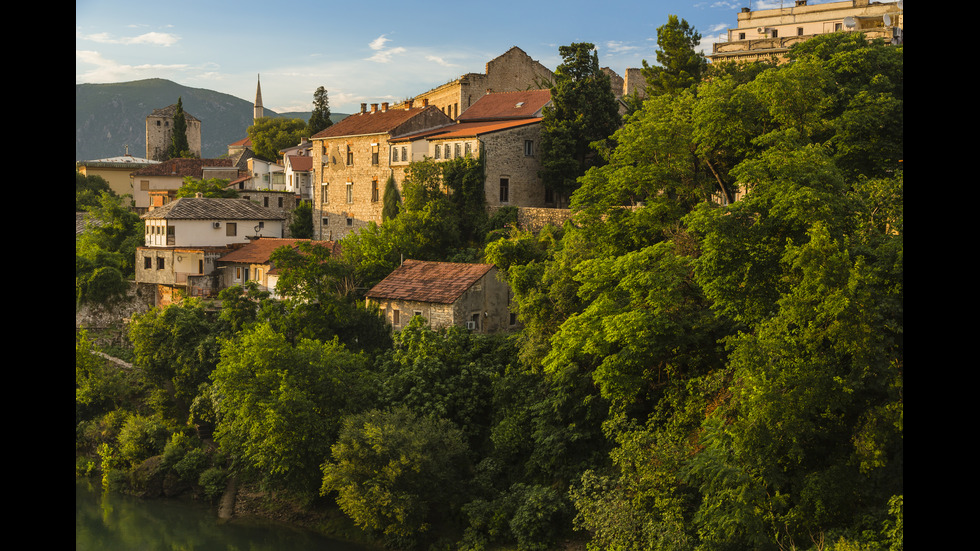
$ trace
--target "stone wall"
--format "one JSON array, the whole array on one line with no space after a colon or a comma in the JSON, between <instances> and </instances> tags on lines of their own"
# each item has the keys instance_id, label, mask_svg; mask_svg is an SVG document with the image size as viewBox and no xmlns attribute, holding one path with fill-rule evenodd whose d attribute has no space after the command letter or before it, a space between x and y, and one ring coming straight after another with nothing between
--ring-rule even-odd
<instances>
[{"instance_id":1,"label":"stone wall","mask_svg":"<svg viewBox=\"0 0 980 551\"><path fill-rule=\"evenodd\" d=\"M141 314L149 310L154 306L155 294L151 286L141 285L132 280L125 297L108 305L96 305L86 304L76 308L76 329L103 329L116 327L137 314Z\"/></svg>"},{"instance_id":2,"label":"stone wall","mask_svg":"<svg viewBox=\"0 0 980 551\"><path fill-rule=\"evenodd\" d=\"M481 135L482 154L485 160L485 186L484 190L487 204L492 207L503 206L536 207L554 206L553 202L548 204L545 187L538 174L541 166L539 149L541 133L540 124L532 124L512 129ZM508 189L506 201L502 201L501 190L503 180L506 180Z\"/></svg>"},{"instance_id":3,"label":"stone wall","mask_svg":"<svg viewBox=\"0 0 980 551\"><path fill-rule=\"evenodd\" d=\"M392 152L386 135L346 137L324 140L321 147L313 147L314 167L322 167L322 174L313 190L314 227L314 240L338 240L350 233L366 226L371 222L380 223L382 218L384 188L389 175L393 175L400 192L408 162L397 165L389 162ZM347 162L347 147L352 151L352 163ZM373 161L375 149L377 153L377 162Z\"/></svg>"},{"instance_id":4,"label":"stone wall","mask_svg":"<svg viewBox=\"0 0 980 551\"><path fill-rule=\"evenodd\" d=\"M518 207L517 212L517 225L519 229L535 232L539 231L547 225L558 227L562 227L565 222L572 219L572 212L570 209L548 208ZM491 217L500 207L492 207L488 209Z\"/></svg>"}]
</instances>

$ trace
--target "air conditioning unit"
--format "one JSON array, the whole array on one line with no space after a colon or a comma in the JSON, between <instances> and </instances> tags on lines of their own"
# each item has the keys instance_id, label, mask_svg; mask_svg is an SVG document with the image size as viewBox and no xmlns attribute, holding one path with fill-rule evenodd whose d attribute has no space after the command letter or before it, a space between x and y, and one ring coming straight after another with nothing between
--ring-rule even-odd
<instances>
[{"instance_id":1,"label":"air conditioning unit","mask_svg":"<svg viewBox=\"0 0 980 551\"><path fill-rule=\"evenodd\" d=\"M220 222L213 222L213 228L217 229L220 228L221 224Z\"/></svg>"},{"instance_id":2,"label":"air conditioning unit","mask_svg":"<svg viewBox=\"0 0 980 551\"><path fill-rule=\"evenodd\" d=\"M475 330L476 328L476 322L474 321L467 321L466 324L467 329L471 330Z\"/></svg>"}]
</instances>

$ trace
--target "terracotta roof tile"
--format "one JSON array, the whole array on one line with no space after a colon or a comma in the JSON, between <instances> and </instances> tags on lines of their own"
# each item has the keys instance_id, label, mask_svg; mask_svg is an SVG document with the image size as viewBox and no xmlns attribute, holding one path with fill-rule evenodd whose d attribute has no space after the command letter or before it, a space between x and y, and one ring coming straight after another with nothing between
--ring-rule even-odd
<instances>
[{"instance_id":1,"label":"terracotta roof tile","mask_svg":"<svg viewBox=\"0 0 980 551\"><path fill-rule=\"evenodd\" d=\"M490 93L481 97L468 108L457 118L459 122L518 119L538 117L542 115L541 111L551 100L550 90L546 89L510 92Z\"/></svg>"},{"instance_id":2,"label":"terracotta roof tile","mask_svg":"<svg viewBox=\"0 0 980 551\"><path fill-rule=\"evenodd\" d=\"M435 106L421 108L392 108L382 111L358 113L349 116L312 136L311 139L315 139L350 136L390 133L406 122L428 109L437 109Z\"/></svg>"},{"instance_id":3,"label":"terracotta roof tile","mask_svg":"<svg viewBox=\"0 0 980 551\"><path fill-rule=\"evenodd\" d=\"M425 136L429 140L453 139L473 137L489 133L523 126L540 122L542 118L531 118L512 121L494 121L461 123L445 129L441 132Z\"/></svg>"},{"instance_id":4,"label":"terracotta roof tile","mask_svg":"<svg viewBox=\"0 0 980 551\"><path fill-rule=\"evenodd\" d=\"M313 160L311 156L291 155L287 157L290 165L293 171L308 171L312 170Z\"/></svg>"},{"instance_id":5,"label":"terracotta roof tile","mask_svg":"<svg viewBox=\"0 0 980 551\"><path fill-rule=\"evenodd\" d=\"M371 289L366 296L371 299L379 300L402 300L448 304L455 302L463 293L493 268L494 264L472 264L410 260L406 260L386 278Z\"/></svg>"},{"instance_id":6,"label":"terracotta roof tile","mask_svg":"<svg viewBox=\"0 0 980 551\"><path fill-rule=\"evenodd\" d=\"M331 249L331 255L339 255L339 243L331 241L312 241L308 239L284 238L271 238L263 237L252 241L230 253L218 259L222 262L249 263L259 264L268 262L271 255L275 250L283 246L298 247L301 243L308 242L327 247Z\"/></svg>"},{"instance_id":7,"label":"terracotta roof tile","mask_svg":"<svg viewBox=\"0 0 980 551\"><path fill-rule=\"evenodd\" d=\"M181 158L177 159L172 159L145 167L133 172L133 176L190 176L199 179L203 178L203 167L233 167L233 161L227 158L215 159L206 159Z\"/></svg>"}]
</instances>

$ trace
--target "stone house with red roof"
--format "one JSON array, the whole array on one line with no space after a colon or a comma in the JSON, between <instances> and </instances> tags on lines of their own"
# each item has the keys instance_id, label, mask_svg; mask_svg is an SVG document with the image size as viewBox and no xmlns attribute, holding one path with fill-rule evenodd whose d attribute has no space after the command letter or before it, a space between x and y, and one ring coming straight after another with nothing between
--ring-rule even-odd
<instances>
[{"instance_id":1,"label":"stone house with red roof","mask_svg":"<svg viewBox=\"0 0 980 551\"><path fill-rule=\"evenodd\" d=\"M373 222L381 223L383 189L389 176L393 176L400 190L409 161L423 159L425 146L408 143L393 148L392 140L403 136L420 133L452 124L452 120L436 107L428 106L390 109L387 103L372 104L369 112L365 103L360 112L349 116L311 137L312 147L314 238L321 240L338 240L348 234ZM417 152L412 146L424 149Z\"/></svg>"},{"instance_id":2,"label":"stone house with red roof","mask_svg":"<svg viewBox=\"0 0 980 551\"><path fill-rule=\"evenodd\" d=\"M509 286L497 277L497 268L492 264L475 264L405 260L402 264L366 294L367 305L377 307L395 330L403 329L416 315L426 319L430 327L436 329L454 325L460 325L481 333L492 333L510 330L516 327L516 317L510 311L511 292Z\"/></svg>"},{"instance_id":3,"label":"stone house with red roof","mask_svg":"<svg viewBox=\"0 0 980 551\"><path fill-rule=\"evenodd\" d=\"M282 238L262 237L251 241L247 244L232 251L218 259L218 269L221 273L221 289L237 285L242 285L249 281L256 282L260 290L271 292L272 298L279 298L276 293L276 285L278 281L279 273L276 266L270 260L273 252L283 246L298 247L300 243L311 242L308 239ZM339 255L339 244L332 242L316 242L316 244L330 248L332 255Z\"/></svg>"}]
</instances>

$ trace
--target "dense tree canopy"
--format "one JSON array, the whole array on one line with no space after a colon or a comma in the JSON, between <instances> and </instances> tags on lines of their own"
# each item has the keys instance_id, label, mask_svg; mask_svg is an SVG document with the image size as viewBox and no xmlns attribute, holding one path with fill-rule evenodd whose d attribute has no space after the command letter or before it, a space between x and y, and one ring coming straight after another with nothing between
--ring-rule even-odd
<instances>
[{"instance_id":1,"label":"dense tree canopy","mask_svg":"<svg viewBox=\"0 0 980 551\"><path fill-rule=\"evenodd\" d=\"M542 167L540 175L545 185L556 193L566 196L579 187L576 180L590 168L599 164L601 159L592 148L592 143L606 141L620 124L620 118L616 101L611 89L609 77L600 70L597 53L592 43L576 43L568 46L560 46L559 51L563 61L556 70L551 89L551 104L545 108L542 123L541 146Z\"/></svg>"},{"instance_id":2,"label":"dense tree canopy","mask_svg":"<svg viewBox=\"0 0 980 551\"><path fill-rule=\"evenodd\" d=\"M78 472L100 471L108 488L135 484L135 465L158 453L163 470L206 492L229 474L347 517L393 549L555 549L575 539L591 550L902 549L904 503L903 50L852 32L809 39L790 50L791 64L712 67L709 78L681 79L661 72L663 87L625 120L593 138L586 166L572 156L577 174L566 179L573 220L534 232L516 227L513 210L482 214L482 167L472 159L411 164L399 211L339 242L341 253L316 243L275 251L279 300L252 284L223 290L219 305L190 301L135 317L130 329L136 371L130 376L100 366L86 338L76 341L76 403ZM480 335L460 327L434 329L420 316L396 332L363 299L363 292L395 269L402 258L492 261L511 288L518 329L506 335ZM552 116L581 97L604 101L587 83L597 65L591 44L563 47ZM78 249L79 273L100 259L110 261L120 232L110 229ZM686 51L698 40L695 30L672 18L662 30L664 51ZM586 132L584 111L553 126L570 142ZM213 426L216 450L202 443Z\"/></svg>"},{"instance_id":3,"label":"dense tree canopy","mask_svg":"<svg viewBox=\"0 0 980 551\"><path fill-rule=\"evenodd\" d=\"M281 156L280 151L287 148L292 147L300 143L302 137L309 137L307 123L299 119L292 119L280 117L263 117L256 120L253 125L248 127L247 134L252 143L252 149L257 156L268 161L277 161Z\"/></svg>"}]
</instances>

